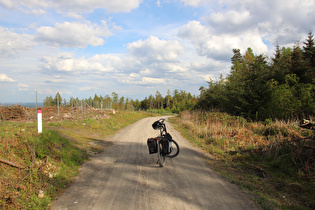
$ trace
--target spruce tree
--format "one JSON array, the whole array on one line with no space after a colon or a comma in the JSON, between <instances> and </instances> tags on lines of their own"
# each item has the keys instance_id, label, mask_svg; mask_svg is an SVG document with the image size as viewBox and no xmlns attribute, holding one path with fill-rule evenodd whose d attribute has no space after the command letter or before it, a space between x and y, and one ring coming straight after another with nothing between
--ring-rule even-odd
<instances>
[{"instance_id":1,"label":"spruce tree","mask_svg":"<svg viewBox=\"0 0 315 210\"><path fill-rule=\"evenodd\" d=\"M302 42L306 45L304 46L303 47L303 56L305 61L306 73L306 77L308 78L308 82L312 82L315 83L315 48L313 35L311 31L310 31L307 38L305 42Z\"/></svg>"}]
</instances>

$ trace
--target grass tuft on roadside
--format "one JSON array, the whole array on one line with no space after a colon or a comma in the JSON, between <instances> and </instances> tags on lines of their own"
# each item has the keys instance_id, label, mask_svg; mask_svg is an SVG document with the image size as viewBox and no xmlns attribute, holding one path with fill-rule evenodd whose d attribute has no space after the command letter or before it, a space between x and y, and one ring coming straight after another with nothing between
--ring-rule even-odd
<instances>
[{"instance_id":1,"label":"grass tuft on roadside","mask_svg":"<svg viewBox=\"0 0 315 210\"><path fill-rule=\"evenodd\" d=\"M265 209L311 209L315 208L314 175L315 175L314 166L314 140L311 138L304 138L312 135L311 131L299 127L296 121L288 122L267 120L266 122L247 122L244 118L232 116L224 113L192 111L181 112L179 117L170 119L176 129L182 132L182 134L194 144L212 155L214 158L209 160L209 163L214 166L217 171L233 183L238 184L240 188L252 195L254 200Z\"/></svg>"}]
</instances>

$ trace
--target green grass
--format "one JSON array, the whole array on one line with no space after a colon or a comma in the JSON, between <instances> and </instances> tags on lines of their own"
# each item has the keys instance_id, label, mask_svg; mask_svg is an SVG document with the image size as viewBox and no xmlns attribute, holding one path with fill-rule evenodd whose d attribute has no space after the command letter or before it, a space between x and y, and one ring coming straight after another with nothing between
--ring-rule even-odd
<instances>
[{"instance_id":1,"label":"green grass","mask_svg":"<svg viewBox=\"0 0 315 210\"><path fill-rule=\"evenodd\" d=\"M51 122L44 122L43 127L43 132L38 135L36 123L17 123L0 121L0 159L10 161L25 168L19 168L0 162L0 209L48 209L53 199L57 197L71 182L72 178L78 174L78 170L82 164L89 160L89 155L103 150L105 146L99 143L105 141L108 136L144 117L153 116L152 114L144 112L126 112L111 114L105 118L100 118L94 119L92 114L83 118L78 120ZM43 197L39 197L40 191L43 191Z\"/></svg>"},{"instance_id":2,"label":"green grass","mask_svg":"<svg viewBox=\"0 0 315 210\"><path fill-rule=\"evenodd\" d=\"M14 124L1 122L0 130L7 130L6 137L1 138L0 158L17 163L26 168L19 169L7 164L1 164L0 173L0 181L1 185L0 196L0 208L18 208L27 209L47 207L51 200L56 194L62 190L64 185L69 183L72 177L76 175L78 167L88 159L86 151L77 148L69 141L59 135L56 131L50 130L45 130L40 134L36 134L36 128L30 124ZM44 198L38 198L38 194L40 190L44 190ZM24 127L23 133L17 135L17 128ZM12 131L7 129L9 124Z\"/></svg>"}]
</instances>

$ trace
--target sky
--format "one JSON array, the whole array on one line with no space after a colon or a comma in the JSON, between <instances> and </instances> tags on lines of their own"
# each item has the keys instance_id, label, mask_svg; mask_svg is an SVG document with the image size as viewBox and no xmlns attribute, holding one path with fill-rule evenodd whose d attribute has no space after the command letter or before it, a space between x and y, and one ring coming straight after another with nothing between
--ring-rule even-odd
<instances>
[{"instance_id":1,"label":"sky","mask_svg":"<svg viewBox=\"0 0 315 210\"><path fill-rule=\"evenodd\" d=\"M232 49L238 48L243 54L249 46L257 54L263 54L272 58L277 43L281 47L292 47L297 44L302 45L310 31L315 32L315 0L70 0L0 0L0 102L35 102L37 93L38 101L42 102L47 96L55 96L58 91L63 98L68 100L72 97L82 99L97 96L111 95L113 91L122 97L142 100L151 94L155 95L158 90L165 97L168 91L183 90L197 96L201 86L207 87L210 80L217 81L220 76L229 74L231 66Z\"/></svg>"}]
</instances>

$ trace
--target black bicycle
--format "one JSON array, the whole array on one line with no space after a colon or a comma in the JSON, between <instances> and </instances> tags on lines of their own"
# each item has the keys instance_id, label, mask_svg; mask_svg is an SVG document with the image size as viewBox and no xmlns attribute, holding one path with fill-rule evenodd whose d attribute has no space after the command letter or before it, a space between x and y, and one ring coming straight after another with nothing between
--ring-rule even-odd
<instances>
[{"instance_id":1,"label":"black bicycle","mask_svg":"<svg viewBox=\"0 0 315 210\"><path fill-rule=\"evenodd\" d=\"M158 159L157 163L162 167L165 165L165 161L166 157L171 158L172 158L176 157L179 153L179 148L178 143L174 140L173 140L171 135L167 132L165 122L164 124L165 119L159 119L152 124L153 129L158 130L160 130L160 136L153 138L149 138L147 141L148 148L149 150L149 154L152 154L157 153Z\"/></svg>"}]
</instances>

